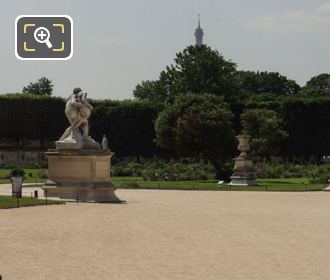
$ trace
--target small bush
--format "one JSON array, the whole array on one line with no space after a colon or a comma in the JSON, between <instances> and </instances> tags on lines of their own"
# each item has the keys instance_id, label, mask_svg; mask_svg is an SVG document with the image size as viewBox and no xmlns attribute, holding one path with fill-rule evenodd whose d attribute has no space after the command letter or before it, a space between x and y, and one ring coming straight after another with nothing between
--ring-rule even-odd
<instances>
[{"instance_id":1,"label":"small bush","mask_svg":"<svg viewBox=\"0 0 330 280\"><path fill-rule=\"evenodd\" d=\"M307 176L309 180L310 183L315 184L327 184L328 182L330 172L330 168L323 165L321 165L319 166L315 165L308 171Z\"/></svg>"},{"instance_id":2,"label":"small bush","mask_svg":"<svg viewBox=\"0 0 330 280\"><path fill-rule=\"evenodd\" d=\"M214 174L215 174L213 166L200 162L192 162L184 163L176 161L171 161L167 162L162 160L149 163L145 168L142 173L144 180L153 181L161 180L170 181L176 181L199 180L203 180L214 179Z\"/></svg>"},{"instance_id":3,"label":"small bush","mask_svg":"<svg viewBox=\"0 0 330 280\"><path fill-rule=\"evenodd\" d=\"M121 188L126 189L140 189L141 187L138 183L134 182L128 182L126 183L122 183L120 186Z\"/></svg>"},{"instance_id":4,"label":"small bush","mask_svg":"<svg viewBox=\"0 0 330 280\"><path fill-rule=\"evenodd\" d=\"M304 166L302 165L297 165L290 163L276 163L260 162L255 164L256 168L256 173L258 178L300 178L305 177L307 176L307 172L310 167L309 165Z\"/></svg>"},{"instance_id":5,"label":"small bush","mask_svg":"<svg viewBox=\"0 0 330 280\"><path fill-rule=\"evenodd\" d=\"M23 177L23 178L25 177L25 173L24 169L19 168L15 168L11 170L9 174L10 179L12 177Z\"/></svg>"},{"instance_id":6,"label":"small bush","mask_svg":"<svg viewBox=\"0 0 330 280\"><path fill-rule=\"evenodd\" d=\"M120 177L125 176L142 176L143 165L139 163L123 161L118 163L113 166L111 172L112 172L112 176L116 176Z\"/></svg>"}]
</instances>

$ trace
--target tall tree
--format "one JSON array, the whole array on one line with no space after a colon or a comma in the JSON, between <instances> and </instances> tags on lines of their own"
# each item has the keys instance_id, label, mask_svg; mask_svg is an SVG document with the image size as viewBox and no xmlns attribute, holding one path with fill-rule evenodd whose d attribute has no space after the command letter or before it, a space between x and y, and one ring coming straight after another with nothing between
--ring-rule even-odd
<instances>
[{"instance_id":1,"label":"tall tree","mask_svg":"<svg viewBox=\"0 0 330 280\"><path fill-rule=\"evenodd\" d=\"M177 98L173 105L167 106L163 112L159 115L156 121L155 127L157 142L159 146L173 150L179 155L192 156L197 156L201 155L212 163L217 173L217 177L220 178L224 176L224 165L228 158L233 142L234 131L231 126L232 113L222 97L211 95L186 94Z\"/></svg>"},{"instance_id":2,"label":"tall tree","mask_svg":"<svg viewBox=\"0 0 330 280\"><path fill-rule=\"evenodd\" d=\"M328 74L324 73L314 77L309 80L303 88L302 93L308 96L330 96L330 74Z\"/></svg>"},{"instance_id":3,"label":"tall tree","mask_svg":"<svg viewBox=\"0 0 330 280\"><path fill-rule=\"evenodd\" d=\"M161 102L167 101L173 103L177 96L189 93L202 94L210 94L220 96L224 96L226 100L231 100L236 97L238 90L236 82L236 64L230 61L225 60L219 52L205 45L199 46L189 46L181 52L177 53L174 61L174 65L168 66L160 75L159 80L152 82L143 82L137 86L134 92L134 96L139 99L148 99L152 101L157 99Z\"/></svg>"},{"instance_id":4,"label":"tall tree","mask_svg":"<svg viewBox=\"0 0 330 280\"><path fill-rule=\"evenodd\" d=\"M248 134L252 137L251 146L251 152L255 155L269 157L278 155L280 152L280 146L284 139L288 136L286 132L283 128L283 120L278 113L272 110L266 109L249 109L244 112L241 116L242 124L244 133Z\"/></svg>"},{"instance_id":5,"label":"tall tree","mask_svg":"<svg viewBox=\"0 0 330 280\"><path fill-rule=\"evenodd\" d=\"M161 106L165 102L167 98L167 94L166 92L159 81L142 81L141 83L137 85L133 91L133 93L134 97L140 100L146 100Z\"/></svg>"},{"instance_id":6,"label":"tall tree","mask_svg":"<svg viewBox=\"0 0 330 280\"><path fill-rule=\"evenodd\" d=\"M294 95L299 93L300 87L295 81L291 80L284 76L283 76L276 72L268 72L238 71L238 80L240 89L247 95L256 94L270 94L279 96L280 95Z\"/></svg>"},{"instance_id":7,"label":"tall tree","mask_svg":"<svg viewBox=\"0 0 330 280\"><path fill-rule=\"evenodd\" d=\"M23 88L22 92L27 94L42 95L46 95L51 96L53 92L53 87L52 81L45 77L43 77L34 82L35 83L30 82L30 84Z\"/></svg>"}]
</instances>

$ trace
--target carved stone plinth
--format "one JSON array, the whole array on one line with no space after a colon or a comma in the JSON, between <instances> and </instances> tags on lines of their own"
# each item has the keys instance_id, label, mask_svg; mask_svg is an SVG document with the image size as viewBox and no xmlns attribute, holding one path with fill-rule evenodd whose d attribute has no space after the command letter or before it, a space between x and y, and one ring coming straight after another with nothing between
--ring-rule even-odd
<instances>
[{"instance_id":1,"label":"carved stone plinth","mask_svg":"<svg viewBox=\"0 0 330 280\"><path fill-rule=\"evenodd\" d=\"M114 202L119 203L122 201L115 196L115 188L111 182L110 177L111 160L112 154L110 151L98 150L54 150L46 153L48 160L48 180L43 188L48 197L58 197L64 199L78 199L85 202Z\"/></svg>"},{"instance_id":2,"label":"carved stone plinth","mask_svg":"<svg viewBox=\"0 0 330 280\"><path fill-rule=\"evenodd\" d=\"M238 139L239 143L238 149L241 153L238 157L234 159L235 163L234 172L232 176L231 177L231 181L230 185L239 186L253 186L257 185L256 180L256 176L255 171L253 167L252 159L248 156L247 152L249 151L249 143L250 137L246 135L240 135L236 137Z\"/></svg>"}]
</instances>

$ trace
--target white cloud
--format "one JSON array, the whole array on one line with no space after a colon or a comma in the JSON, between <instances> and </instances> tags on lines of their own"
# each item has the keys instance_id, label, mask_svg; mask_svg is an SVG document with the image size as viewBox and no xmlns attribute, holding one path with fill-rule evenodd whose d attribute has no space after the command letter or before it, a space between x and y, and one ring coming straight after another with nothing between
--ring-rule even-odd
<instances>
[{"instance_id":1,"label":"white cloud","mask_svg":"<svg viewBox=\"0 0 330 280\"><path fill-rule=\"evenodd\" d=\"M279 32L291 31L298 32L315 31L324 30L328 30L330 26L330 2L311 10L300 9L296 10L287 10L280 13L274 14L263 15L257 16L248 20L245 24L246 27L260 31Z\"/></svg>"},{"instance_id":2,"label":"white cloud","mask_svg":"<svg viewBox=\"0 0 330 280\"><path fill-rule=\"evenodd\" d=\"M318 7L317 10L318 12L323 13L330 13L330 2L328 3L327 3L323 5Z\"/></svg>"}]
</instances>

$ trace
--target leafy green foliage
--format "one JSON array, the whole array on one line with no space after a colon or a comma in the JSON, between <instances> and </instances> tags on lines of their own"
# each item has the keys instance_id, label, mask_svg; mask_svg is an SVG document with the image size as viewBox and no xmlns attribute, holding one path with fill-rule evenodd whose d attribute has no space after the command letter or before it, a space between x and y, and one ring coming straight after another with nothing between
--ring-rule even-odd
<instances>
[{"instance_id":1,"label":"leafy green foliage","mask_svg":"<svg viewBox=\"0 0 330 280\"><path fill-rule=\"evenodd\" d=\"M138 176L142 176L143 168L144 170L144 165L140 163L124 160L121 161L113 165L111 169L111 175L114 176L118 177L127 176L134 176L134 177Z\"/></svg>"},{"instance_id":2,"label":"leafy green foliage","mask_svg":"<svg viewBox=\"0 0 330 280\"><path fill-rule=\"evenodd\" d=\"M130 155L138 157L153 154L155 150L155 145L153 141L155 137L154 128L154 122L158 113L156 107L147 102L135 101L114 101L107 100L92 102L94 106L93 113L90 120L91 136L100 142L104 133L109 138L110 148L120 156ZM61 136L66 128L69 124L64 113L65 105L65 101L61 98L57 98L46 96L41 96L26 94L10 94L0 96L0 138L7 138L15 140L19 143L23 139L27 139L40 140L42 145L46 140L56 141Z\"/></svg>"},{"instance_id":3,"label":"leafy green foliage","mask_svg":"<svg viewBox=\"0 0 330 280\"><path fill-rule=\"evenodd\" d=\"M30 83L28 86L24 87L23 88L22 92L26 94L43 95L51 96L53 92L53 87L52 81L45 77L43 77L34 82L35 83L30 82Z\"/></svg>"},{"instance_id":4,"label":"leafy green foliage","mask_svg":"<svg viewBox=\"0 0 330 280\"><path fill-rule=\"evenodd\" d=\"M167 107L164 111L160 113L155 125L157 144L165 148L173 150L182 155L187 155L202 156L210 161L214 165L215 169L220 171L224 164L225 158L230 150L233 140L234 132L231 127L231 123L232 115L227 104L223 100L223 98L211 95L188 94L177 98L174 104Z\"/></svg>"},{"instance_id":5,"label":"leafy green foliage","mask_svg":"<svg viewBox=\"0 0 330 280\"><path fill-rule=\"evenodd\" d=\"M91 134L96 139L101 139L104 134L107 136L111 150L115 151L117 156L151 156L155 149L155 145L153 141L155 133L154 132L154 121L157 117L158 111L156 107L148 102L140 101L99 101L93 103L94 107L93 113L90 120Z\"/></svg>"},{"instance_id":6,"label":"leafy green foliage","mask_svg":"<svg viewBox=\"0 0 330 280\"><path fill-rule=\"evenodd\" d=\"M306 95L307 96L330 96L330 74L321 74L312 78L307 82L305 87L302 90L302 94Z\"/></svg>"},{"instance_id":7,"label":"leafy green foliage","mask_svg":"<svg viewBox=\"0 0 330 280\"><path fill-rule=\"evenodd\" d=\"M309 178L309 182L315 184L328 184L328 180L330 177L330 168L329 166L321 165L316 165L311 168L310 168L307 173L307 177Z\"/></svg>"},{"instance_id":8,"label":"leafy green foliage","mask_svg":"<svg viewBox=\"0 0 330 280\"><path fill-rule=\"evenodd\" d=\"M24 169L19 168L15 168L11 170L9 175L10 179L12 177L20 177L24 178L25 177L25 173Z\"/></svg>"},{"instance_id":9,"label":"leafy green foliage","mask_svg":"<svg viewBox=\"0 0 330 280\"><path fill-rule=\"evenodd\" d=\"M142 81L141 84L137 85L133 92L134 97L140 100L147 100L156 105L160 107L162 107L164 103L167 99L167 93L165 89L162 85L160 81Z\"/></svg>"},{"instance_id":10,"label":"leafy green foliage","mask_svg":"<svg viewBox=\"0 0 330 280\"><path fill-rule=\"evenodd\" d=\"M283 125L283 121L279 114L274 111L266 109L251 109L247 110L241 115L243 128L243 132L251 136L251 150L252 154L262 156L268 156L268 157L280 154L280 145L287 136L288 136L286 132L282 129Z\"/></svg>"},{"instance_id":11,"label":"leafy green foliage","mask_svg":"<svg viewBox=\"0 0 330 280\"><path fill-rule=\"evenodd\" d=\"M65 105L63 99L46 96L41 96L26 94L9 94L0 96L0 124L1 128L0 133L0 137L14 139L18 141L22 139L34 139L39 140L42 142L46 139L50 139L55 137L59 137L62 133L67 124L66 118L64 112Z\"/></svg>"},{"instance_id":12,"label":"leafy green foliage","mask_svg":"<svg viewBox=\"0 0 330 280\"><path fill-rule=\"evenodd\" d=\"M236 84L236 66L233 62L225 60L218 52L205 45L200 46L189 46L181 52L176 55L175 64L167 67L160 75L159 80L152 82L148 81L144 82L137 86L134 92L134 97L141 99L146 99L155 102L161 103L168 102L173 103L178 96L189 93L203 94L205 93L214 95L223 96L229 100L233 99L237 95L238 91Z\"/></svg>"},{"instance_id":13,"label":"leafy green foliage","mask_svg":"<svg viewBox=\"0 0 330 280\"><path fill-rule=\"evenodd\" d=\"M144 180L151 181L155 180L176 181L199 180L213 180L215 172L214 168L212 165L201 162L183 162L171 160L172 161L159 160L157 161L153 161L146 165L142 173Z\"/></svg>"},{"instance_id":14,"label":"leafy green foliage","mask_svg":"<svg viewBox=\"0 0 330 280\"><path fill-rule=\"evenodd\" d=\"M295 81L291 80L284 76L283 76L276 72L268 72L238 71L238 81L240 90L244 92L246 95L263 94L263 95L267 94L279 96L282 95L294 95L299 93L300 87Z\"/></svg>"},{"instance_id":15,"label":"leafy green foliage","mask_svg":"<svg viewBox=\"0 0 330 280\"><path fill-rule=\"evenodd\" d=\"M283 154L298 156L308 158L313 157L319 157L330 154L330 148L328 139L330 139L330 121L329 117L330 99L329 97L307 98L299 97L301 98L290 98L282 102L280 110L281 109L284 120L284 129L289 135L285 142L282 151Z\"/></svg>"}]
</instances>

